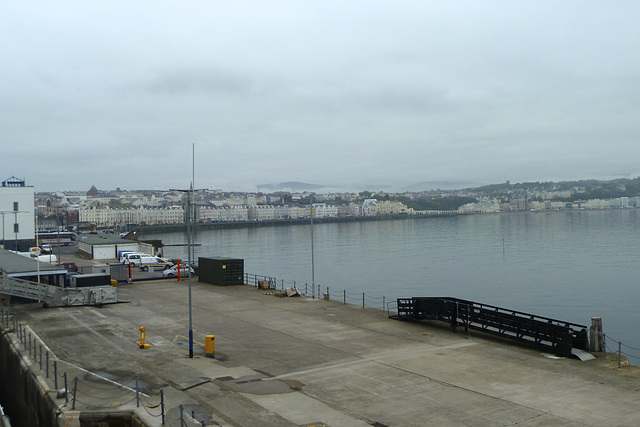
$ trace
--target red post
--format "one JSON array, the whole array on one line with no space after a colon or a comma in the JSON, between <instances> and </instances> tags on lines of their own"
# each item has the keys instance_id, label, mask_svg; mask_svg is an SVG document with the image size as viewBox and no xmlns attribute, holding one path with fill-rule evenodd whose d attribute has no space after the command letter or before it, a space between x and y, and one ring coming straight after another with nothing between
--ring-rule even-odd
<instances>
[{"instance_id":1,"label":"red post","mask_svg":"<svg viewBox=\"0 0 640 427\"><path fill-rule=\"evenodd\" d=\"M181 272L180 265L180 261L178 258L177 265L177 273L178 277L177 281L181 281Z\"/></svg>"}]
</instances>

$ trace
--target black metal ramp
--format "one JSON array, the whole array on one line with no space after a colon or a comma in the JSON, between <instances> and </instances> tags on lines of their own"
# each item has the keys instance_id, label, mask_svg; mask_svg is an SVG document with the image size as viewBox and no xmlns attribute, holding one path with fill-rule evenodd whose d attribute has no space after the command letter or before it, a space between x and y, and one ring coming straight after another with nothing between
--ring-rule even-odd
<instances>
[{"instance_id":1,"label":"black metal ramp","mask_svg":"<svg viewBox=\"0 0 640 427\"><path fill-rule=\"evenodd\" d=\"M547 351L564 356L570 356L573 348L588 351L587 326L575 324L466 300L449 297L414 297L397 299L398 315L389 316L401 320L436 320L449 323L453 327L462 327L479 331L535 346L543 348Z\"/></svg>"}]
</instances>

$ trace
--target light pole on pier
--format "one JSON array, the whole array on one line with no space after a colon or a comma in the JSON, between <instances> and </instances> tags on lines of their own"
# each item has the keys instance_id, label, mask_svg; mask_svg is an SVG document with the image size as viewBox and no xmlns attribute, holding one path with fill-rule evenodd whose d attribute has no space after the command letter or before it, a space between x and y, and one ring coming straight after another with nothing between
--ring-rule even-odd
<instances>
[{"instance_id":1,"label":"light pole on pier","mask_svg":"<svg viewBox=\"0 0 640 427\"><path fill-rule=\"evenodd\" d=\"M311 229L311 256L312 278L312 295L315 295L315 276L314 253L314 223L313 225L314 209L313 204L311 204L310 207L310 215L311 221L310 219Z\"/></svg>"},{"instance_id":2,"label":"light pole on pier","mask_svg":"<svg viewBox=\"0 0 640 427\"><path fill-rule=\"evenodd\" d=\"M2 223L3 231L2 238L3 246L5 243L5 222L4 217L5 219L5 214L12 213L14 212L12 211L0 211L0 213L2 216Z\"/></svg>"},{"instance_id":3,"label":"light pole on pier","mask_svg":"<svg viewBox=\"0 0 640 427\"><path fill-rule=\"evenodd\" d=\"M189 357L193 359L193 327L192 304L192 266L191 221L192 212L191 211L191 196L194 190L193 187L193 183L191 183L190 188L186 190L180 189L171 189L171 191L179 191L187 194L186 213L187 248L188 252L188 294L189 316Z\"/></svg>"}]
</instances>

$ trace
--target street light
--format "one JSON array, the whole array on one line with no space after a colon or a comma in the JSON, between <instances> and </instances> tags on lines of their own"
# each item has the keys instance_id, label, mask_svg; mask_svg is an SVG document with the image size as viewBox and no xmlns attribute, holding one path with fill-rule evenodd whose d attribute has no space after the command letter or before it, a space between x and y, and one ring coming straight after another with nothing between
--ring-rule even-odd
<instances>
[{"instance_id":1,"label":"street light","mask_svg":"<svg viewBox=\"0 0 640 427\"><path fill-rule=\"evenodd\" d=\"M40 249L39 240L39 236L38 213L38 209L42 206L37 206L36 208L35 221L35 240L36 246L39 249L37 253L38 254L37 263L37 279L38 285L40 282L40 260L39 255L41 254Z\"/></svg>"},{"instance_id":2,"label":"street light","mask_svg":"<svg viewBox=\"0 0 640 427\"><path fill-rule=\"evenodd\" d=\"M313 204L311 204L310 206L310 210L311 240L311 256L312 278L312 295L315 295L315 275L314 252L314 223L313 225L314 209ZM317 296L320 297L320 295Z\"/></svg>"},{"instance_id":3,"label":"street light","mask_svg":"<svg viewBox=\"0 0 640 427\"><path fill-rule=\"evenodd\" d=\"M2 237L3 247L5 243L5 222L4 220L5 214L14 212L12 211L0 211L1 216L2 215L3 233Z\"/></svg>"},{"instance_id":4,"label":"street light","mask_svg":"<svg viewBox=\"0 0 640 427\"><path fill-rule=\"evenodd\" d=\"M193 191L193 184L191 184L190 189L186 190L178 189L172 189L172 191L187 192L187 198L186 220L187 236L188 262L188 290L189 312L189 358L193 358L193 330L192 307L192 276L191 272L192 268L191 247L191 194Z\"/></svg>"}]
</instances>

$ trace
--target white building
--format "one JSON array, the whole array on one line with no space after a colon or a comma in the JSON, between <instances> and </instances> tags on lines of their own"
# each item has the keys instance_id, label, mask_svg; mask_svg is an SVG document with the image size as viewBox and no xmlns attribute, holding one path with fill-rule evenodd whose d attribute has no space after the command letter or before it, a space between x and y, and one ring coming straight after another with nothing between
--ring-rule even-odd
<instances>
[{"instance_id":1,"label":"white building","mask_svg":"<svg viewBox=\"0 0 640 427\"><path fill-rule=\"evenodd\" d=\"M338 216L338 207L335 205L328 205L324 203L313 203L314 215L315 218L333 218Z\"/></svg>"},{"instance_id":2,"label":"white building","mask_svg":"<svg viewBox=\"0 0 640 427\"><path fill-rule=\"evenodd\" d=\"M249 209L247 206L237 205L232 206L214 207L200 207L198 212L199 214L199 220L202 222L215 222L219 221L223 222L236 221L246 221L249 217L248 213Z\"/></svg>"},{"instance_id":3,"label":"white building","mask_svg":"<svg viewBox=\"0 0 640 427\"><path fill-rule=\"evenodd\" d=\"M248 219L251 220L261 221L274 220L275 218L275 209L273 205L260 205L256 206L250 206L248 210Z\"/></svg>"},{"instance_id":4,"label":"white building","mask_svg":"<svg viewBox=\"0 0 640 427\"><path fill-rule=\"evenodd\" d=\"M586 204L586 209L605 209L610 208L609 202L605 200L599 199L589 199Z\"/></svg>"},{"instance_id":5,"label":"white building","mask_svg":"<svg viewBox=\"0 0 640 427\"><path fill-rule=\"evenodd\" d=\"M371 210L370 214L383 216L384 215L395 215L405 213L412 213L412 210L408 208L405 204L397 201L392 201L387 200L383 201L378 201L375 205L375 209Z\"/></svg>"},{"instance_id":6,"label":"white building","mask_svg":"<svg viewBox=\"0 0 640 427\"><path fill-rule=\"evenodd\" d=\"M34 187L26 185L24 180L14 177L12 177L2 182L0 189L0 212L2 212L2 240L6 249L14 246L16 241L35 239L35 225L34 206L35 194Z\"/></svg>"},{"instance_id":7,"label":"white building","mask_svg":"<svg viewBox=\"0 0 640 427\"><path fill-rule=\"evenodd\" d=\"M123 225L130 223L150 225L165 224L173 224L184 223L184 209L180 206L173 206L165 208L121 208L99 207L85 207L79 210L79 221L94 224L99 227L106 226L110 227Z\"/></svg>"}]
</instances>

